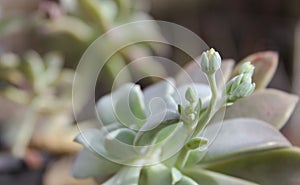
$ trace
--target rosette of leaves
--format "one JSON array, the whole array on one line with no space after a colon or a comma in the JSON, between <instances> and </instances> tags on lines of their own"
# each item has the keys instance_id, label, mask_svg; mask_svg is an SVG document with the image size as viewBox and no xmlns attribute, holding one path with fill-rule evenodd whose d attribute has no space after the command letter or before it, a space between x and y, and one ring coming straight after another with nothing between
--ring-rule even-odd
<instances>
[{"instance_id":1,"label":"rosette of leaves","mask_svg":"<svg viewBox=\"0 0 300 185\"><path fill-rule=\"evenodd\" d=\"M5 132L1 133L6 144L11 147L14 155L18 157L23 158L29 145L54 152L64 153L65 152L77 151L79 147L68 140L76 135L77 131L73 125L73 119L71 97L72 82L74 71L67 69L63 69L63 59L60 54L53 52L46 54L43 58L34 51L30 51L21 56L11 53L3 54L0 59L0 68L1 72L0 81L1 85L0 98L2 106L0 119Z\"/></svg>"},{"instance_id":2,"label":"rosette of leaves","mask_svg":"<svg viewBox=\"0 0 300 185\"><path fill-rule=\"evenodd\" d=\"M184 72L179 73L176 77L176 82L170 79L148 87L142 91L138 85L132 84L126 84L109 95L102 97L97 104L97 108L103 127L99 130L94 129L83 131L75 140L85 146L79 154L73 165L73 175L78 178L95 177L100 184L108 185L113 184L137 184L141 185L166 184L187 185L212 184L298 184L300 169L300 150L292 146L286 138L278 131L290 115L297 101L297 97L277 90L265 89L273 75L277 65L277 54L273 52L265 52L254 54L241 61L233 71L233 60L226 60L222 62L217 52L211 50L206 52L198 60L202 63L193 62L187 65ZM214 116L227 106L222 127L213 123ZM178 146L182 146L177 153L164 161L164 154ZM208 136L219 131L215 139L211 141L207 138L200 137L204 129ZM153 96L163 99L164 104L149 102ZM225 94L219 93L222 88L222 81L226 81ZM194 83L190 84L184 73L188 72ZM156 146L144 149L146 145ZM220 67L223 72L223 79L220 71ZM178 90L173 89L177 84ZM155 119L160 118L163 113L163 119ZM148 163L144 161L153 161ZM254 89L254 93L250 95Z\"/></svg>"},{"instance_id":3,"label":"rosette of leaves","mask_svg":"<svg viewBox=\"0 0 300 185\"><path fill-rule=\"evenodd\" d=\"M142 20L152 20L151 16L146 12L147 6L144 1L139 1L131 0L127 1L117 0L76 0L72 1L66 0L60 0L53 8L60 12L58 15L51 16L51 8L49 8L50 16L47 18L38 18L36 22L36 30L42 38L46 50L59 50L65 54L67 66L75 66L79 61L82 55L89 45L96 39L115 27L129 23ZM141 42L126 46L118 51L107 61L101 56L97 56L100 62L106 62L102 72L105 77L105 82L110 85L120 70L128 63L138 58L146 56L150 56L154 53L161 54L167 49L161 45L149 42ZM127 33L119 32L115 35L108 38L104 41L108 49L119 43L130 43L138 38L143 41L150 37L164 41L159 28L154 22L151 26L145 26L135 27ZM164 68L158 62L148 62L146 66L141 66L137 63L132 65L133 69L136 73L148 74L148 70L144 70L151 68L157 70L157 73L165 76ZM124 77L115 83L121 84L125 82L131 81L133 73L127 69L123 69ZM47 7L45 3L45 8L47 13ZM102 84L102 89L105 87Z\"/></svg>"}]
</instances>

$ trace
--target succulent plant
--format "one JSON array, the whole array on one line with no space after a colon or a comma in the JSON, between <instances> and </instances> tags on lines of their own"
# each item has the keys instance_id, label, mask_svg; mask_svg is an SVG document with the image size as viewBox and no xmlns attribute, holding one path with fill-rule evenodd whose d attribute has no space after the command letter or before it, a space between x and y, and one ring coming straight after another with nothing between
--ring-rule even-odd
<instances>
[{"instance_id":1,"label":"succulent plant","mask_svg":"<svg viewBox=\"0 0 300 185\"><path fill-rule=\"evenodd\" d=\"M73 117L71 99L71 90L74 71L69 69L63 69L63 59L60 54L53 52L46 54L44 58L33 51L29 51L21 57L12 53L3 54L0 59L0 68L1 72L0 81L1 85L0 96L2 106L0 119L5 131L1 133L4 140L7 145L11 145L13 154L18 157L23 158L29 145L56 152L77 151L79 147L67 141L77 133L77 129L73 125ZM61 135L60 139L54 139Z\"/></svg>"},{"instance_id":2,"label":"succulent plant","mask_svg":"<svg viewBox=\"0 0 300 185\"><path fill-rule=\"evenodd\" d=\"M179 73L175 79L170 78L148 87L143 90L136 84L125 84L110 94L103 97L98 101L97 106L100 120L104 126L99 129L90 129L82 131L75 140L84 146L83 150L79 153L73 165L72 171L74 176L78 178L94 177L100 183L105 185L128 184L150 185L157 184L193 185L202 184L244 184L298 184L300 169L300 150L292 146L286 138L278 131L285 123L292 112L298 99L296 96L272 89L265 89L275 71L277 64L277 54L273 52L263 52L252 55L241 61L233 71L233 60L224 60L221 64L221 56L212 49L203 53L201 57L186 66L184 71ZM187 78L192 77L192 83ZM186 72L190 73L187 77Z\"/></svg>"},{"instance_id":3,"label":"succulent plant","mask_svg":"<svg viewBox=\"0 0 300 185\"><path fill-rule=\"evenodd\" d=\"M76 66L84 52L93 41L115 27L129 23L142 20L152 20L152 18L146 11L147 6L144 1L139 1L131 0L127 1L113 0L76 0L72 1L66 0L60 0L56 7L61 13L57 15L46 18L41 18L36 19L36 30L42 38L42 42L46 42L44 50L58 50L64 53L66 58L66 62L68 66ZM130 45L123 48L116 52L111 52L115 54L107 61L98 56L100 62L107 62L102 73L105 78L105 82L110 85L112 81L120 85L127 81L131 80L134 74L127 69L123 68L126 64L141 57L148 56L154 53L162 54L166 51L166 47L158 44L142 42ZM150 26L140 26L127 33L119 32L115 35L111 35L104 40L106 47L118 45L117 43L127 43L138 38L142 40L147 35L160 40L164 39L157 24ZM146 67L156 69L162 76L166 76L166 72L162 66L156 62L148 62ZM136 63L132 65L134 71L147 74L147 70ZM117 74L122 69L125 75L118 82L114 80Z\"/></svg>"}]
</instances>

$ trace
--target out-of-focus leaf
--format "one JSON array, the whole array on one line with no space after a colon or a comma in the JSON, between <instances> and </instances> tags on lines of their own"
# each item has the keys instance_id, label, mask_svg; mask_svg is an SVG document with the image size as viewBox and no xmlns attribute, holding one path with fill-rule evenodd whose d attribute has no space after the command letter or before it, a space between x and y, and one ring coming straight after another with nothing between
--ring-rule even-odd
<instances>
[{"instance_id":1,"label":"out-of-focus leaf","mask_svg":"<svg viewBox=\"0 0 300 185\"><path fill-rule=\"evenodd\" d=\"M21 17L7 16L9 17L4 17L6 18L1 17L0 24L0 38L2 38L8 35L10 35L19 32L23 31L26 26L26 22L28 22Z\"/></svg>"},{"instance_id":2,"label":"out-of-focus leaf","mask_svg":"<svg viewBox=\"0 0 300 185\"><path fill-rule=\"evenodd\" d=\"M67 34L71 36L77 40L84 43L87 42L91 41L94 36L94 32L93 32L92 28L83 21L74 17L68 16L63 16L56 19L50 20L46 22L45 21L43 27L47 32L49 34Z\"/></svg>"},{"instance_id":3,"label":"out-of-focus leaf","mask_svg":"<svg viewBox=\"0 0 300 185\"><path fill-rule=\"evenodd\" d=\"M266 122L271 124L279 129L283 127L292 113L298 100L298 97L294 95L286 93L285 92L273 89L266 89L257 91L249 97L244 98L237 101L231 106L226 109L225 119L240 118L246 117L249 118L255 118Z\"/></svg>"},{"instance_id":4,"label":"out-of-focus leaf","mask_svg":"<svg viewBox=\"0 0 300 185\"><path fill-rule=\"evenodd\" d=\"M126 68L126 63L125 59L119 54L117 53L113 55L106 64L105 63L104 69L107 69L107 75L106 77L107 83L112 84L114 84L115 87L120 87L121 85L132 81L131 75L129 70L130 69Z\"/></svg>"},{"instance_id":5,"label":"out-of-focus leaf","mask_svg":"<svg viewBox=\"0 0 300 185\"><path fill-rule=\"evenodd\" d=\"M224 59L226 60L222 60L221 66L221 70L217 71L216 77L217 79L217 81L219 88L224 86L226 83L230 78L232 72L233 72L235 61L232 59Z\"/></svg>"},{"instance_id":6,"label":"out-of-focus leaf","mask_svg":"<svg viewBox=\"0 0 300 185\"><path fill-rule=\"evenodd\" d=\"M109 29L110 24L108 18L107 11L103 11L103 7L99 1L89 0L80 0L78 2L80 6L83 11L84 17L93 22L98 26L98 31L99 29L103 32L108 31L105 29ZM111 13L117 10L111 8L111 12L108 12ZM104 2L103 4L105 4Z\"/></svg>"},{"instance_id":7,"label":"out-of-focus leaf","mask_svg":"<svg viewBox=\"0 0 300 185\"><path fill-rule=\"evenodd\" d=\"M69 184L76 185L97 185L97 184L92 178L84 179L76 179L72 177L71 170L70 171L74 159L69 157L70 158L63 158L55 162L48 168L43 176L43 184L48 185L71 185ZM107 177L103 177L105 181L105 178L109 178Z\"/></svg>"},{"instance_id":8,"label":"out-of-focus leaf","mask_svg":"<svg viewBox=\"0 0 300 185\"><path fill-rule=\"evenodd\" d=\"M124 167L119 171L114 176L104 183L102 184L105 185L137 185L139 180L139 177L141 169L140 167Z\"/></svg>"},{"instance_id":9,"label":"out-of-focus leaf","mask_svg":"<svg viewBox=\"0 0 300 185\"><path fill-rule=\"evenodd\" d=\"M163 185L168 185L172 184L172 176L171 171L169 168L162 164L159 164L151 166L145 167L141 170L141 171L138 184L141 185Z\"/></svg>"},{"instance_id":10,"label":"out-of-focus leaf","mask_svg":"<svg viewBox=\"0 0 300 185\"><path fill-rule=\"evenodd\" d=\"M183 69L179 71L175 78L176 80L177 86L183 85L187 83L199 83L208 84L208 82L204 72L203 73L200 64L201 60L200 56L193 61L185 65Z\"/></svg>"},{"instance_id":11,"label":"out-of-focus leaf","mask_svg":"<svg viewBox=\"0 0 300 185\"><path fill-rule=\"evenodd\" d=\"M202 168L190 168L192 169L188 169L184 170L184 174L189 177L191 178L199 184L208 185L256 185L258 184L254 183L244 180L234 177L225 175L223 174L210 171L201 169Z\"/></svg>"},{"instance_id":12,"label":"out-of-focus leaf","mask_svg":"<svg viewBox=\"0 0 300 185\"><path fill-rule=\"evenodd\" d=\"M208 169L229 175L235 176L241 178L259 183L265 185L298 185L300 181L300 152L299 148L293 148L286 148L271 150L264 151L255 153L250 153L246 155L242 156L238 156L221 162L217 162L207 167Z\"/></svg>"},{"instance_id":13,"label":"out-of-focus leaf","mask_svg":"<svg viewBox=\"0 0 300 185\"><path fill-rule=\"evenodd\" d=\"M100 154L107 155L107 153L105 149L103 144L105 139L105 130L93 129L88 129L90 130L82 131L81 131L79 135L73 140L81 144L92 152L94 152L98 157L98 155L101 156Z\"/></svg>"},{"instance_id":14,"label":"out-of-focus leaf","mask_svg":"<svg viewBox=\"0 0 300 185\"><path fill-rule=\"evenodd\" d=\"M85 148L81 151L80 151L72 166L72 175L76 178L83 178L100 176L104 176L112 174L116 172L121 166L106 159L102 157L102 158L89 151L89 150Z\"/></svg>"},{"instance_id":15,"label":"out-of-focus leaf","mask_svg":"<svg viewBox=\"0 0 300 185\"><path fill-rule=\"evenodd\" d=\"M44 58L46 64L46 68L47 78L48 83L51 83L55 81L58 77L58 76L62 69L63 65L63 58L59 53L55 52L50 52L52 53L47 53L45 57Z\"/></svg>"},{"instance_id":16,"label":"out-of-focus leaf","mask_svg":"<svg viewBox=\"0 0 300 185\"><path fill-rule=\"evenodd\" d=\"M264 51L266 52L261 52L255 53L243 59L236 67L233 73L232 72L232 77L236 76L238 73L239 69L244 62L250 61L255 67L254 75L253 76L253 80L256 84L256 89L262 89L266 87L268 85L272 78L276 70L278 63L278 54L277 52L269 51Z\"/></svg>"},{"instance_id":17,"label":"out-of-focus leaf","mask_svg":"<svg viewBox=\"0 0 300 185\"><path fill-rule=\"evenodd\" d=\"M206 135L215 135L216 131L218 133L215 140L208 146L208 151L202 162L207 162L217 160L222 160L227 157L258 151L283 147L289 147L290 144L286 138L278 131L270 125L262 121L254 119L233 119L224 121L222 126L219 131L218 124L209 125L206 130Z\"/></svg>"}]
</instances>

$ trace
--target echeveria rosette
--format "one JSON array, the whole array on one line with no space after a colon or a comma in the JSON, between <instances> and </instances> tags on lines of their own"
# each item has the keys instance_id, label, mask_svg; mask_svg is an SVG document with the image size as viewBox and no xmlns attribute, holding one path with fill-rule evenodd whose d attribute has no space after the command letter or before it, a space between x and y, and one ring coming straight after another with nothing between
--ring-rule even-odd
<instances>
[{"instance_id":1,"label":"echeveria rosette","mask_svg":"<svg viewBox=\"0 0 300 185\"><path fill-rule=\"evenodd\" d=\"M200 66L194 62L195 67L186 70L197 83L191 84L185 84L187 78L181 78L183 74L177 74L176 83L180 84L176 92L174 80L169 79L149 87L142 91L136 84L127 84L112 93L100 99L97 105L100 117L105 126L100 130L87 130L77 137L77 141L85 146L76 159L73 168L73 176L81 178L102 176L102 183L106 185L114 184L137 184L141 185L164 184L185 184L189 185L206 184L281 184L296 184L299 171L300 156L299 149L291 147L290 143L271 125L262 120L237 116L231 117L226 113L224 122L220 131L217 124L208 124L216 112L226 105L230 105L229 109L234 108L235 104L255 96L257 92L245 98L253 91L255 86L252 82L253 66L249 63L245 63L240 67L236 77L232 78L226 85L226 102L223 97L218 98L216 88L220 86L220 72L215 70L221 67L224 72L225 82L231 69L227 62L223 62L221 66L214 62L221 59L213 49L204 53L201 58L206 57L207 61L201 63L201 67L206 68L205 73L193 71ZM201 147L211 141L198 135L205 128L206 135L214 134L218 129L219 133L214 141L207 147ZM180 151L169 159L165 161L160 158L162 153L172 150L180 145ZM159 144L147 151L142 158L132 150L141 152L144 146L150 144ZM148 166L138 165L136 167L124 164L138 164L131 161L137 161L141 164L146 164L146 160L159 162ZM109 160L113 156L119 158L127 158L123 165ZM127 144L135 146L130 150L112 139L116 138ZM149 104L150 97L160 97L163 102L155 101ZM207 76L210 88L206 81L199 81L199 76ZM135 115L133 120L129 115L128 108ZM169 142L158 145L171 135ZM245 84L243 89L239 89L241 84ZM283 113L287 109L278 109ZM123 103L127 103L126 107L122 107ZM247 166L251 166L250 170Z\"/></svg>"},{"instance_id":2,"label":"echeveria rosette","mask_svg":"<svg viewBox=\"0 0 300 185\"><path fill-rule=\"evenodd\" d=\"M23 158L28 145L47 150L56 153L65 153L76 152L79 147L69 141L69 137L73 137L78 132L73 125L71 95L71 88L74 71L63 68L63 57L57 52L52 52L48 53L43 57L34 51L28 51L21 56L13 53L4 53L0 59L0 82L2 85L0 92L0 100L5 109L2 109L0 116L1 122L5 123L3 135L3 140L8 146L12 145L12 152L15 156ZM58 135L62 135L59 140L56 139Z\"/></svg>"}]
</instances>

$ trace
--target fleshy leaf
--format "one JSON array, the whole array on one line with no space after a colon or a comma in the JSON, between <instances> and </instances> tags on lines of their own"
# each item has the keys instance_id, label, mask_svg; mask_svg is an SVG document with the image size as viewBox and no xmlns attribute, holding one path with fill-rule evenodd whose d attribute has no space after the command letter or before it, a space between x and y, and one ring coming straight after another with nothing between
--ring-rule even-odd
<instances>
[{"instance_id":1,"label":"fleshy leaf","mask_svg":"<svg viewBox=\"0 0 300 185\"><path fill-rule=\"evenodd\" d=\"M244 156L240 156L208 166L208 169L212 170L229 175L230 175L256 182L260 184L267 185L298 185L300 181L300 148L285 148L273 150L269 150L250 154Z\"/></svg>"},{"instance_id":2,"label":"fleshy leaf","mask_svg":"<svg viewBox=\"0 0 300 185\"><path fill-rule=\"evenodd\" d=\"M189 177L191 178L199 184L208 185L256 185L258 184L254 183L244 180L234 177L229 176L222 174L206 170L204 170L200 168L191 168L193 169L188 169L184 170L184 174Z\"/></svg>"},{"instance_id":3,"label":"fleshy leaf","mask_svg":"<svg viewBox=\"0 0 300 185\"><path fill-rule=\"evenodd\" d=\"M145 101L147 105L150 103L151 99L156 98L165 97L166 95L170 95L174 93L175 89L175 83L173 79L172 78L168 78L145 88L143 92L144 93Z\"/></svg>"},{"instance_id":4,"label":"fleshy leaf","mask_svg":"<svg viewBox=\"0 0 300 185\"><path fill-rule=\"evenodd\" d=\"M162 164L158 164L156 165L145 167L141 170L139 181L139 185L161 185L168 185L172 184L172 176L171 171L169 168Z\"/></svg>"},{"instance_id":5,"label":"fleshy leaf","mask_svg":"<svg viewBox=\"0 0 300 185\"><path fill-rule=\"evenodd\" d=\"M122 112L121 108L128 109L132 118L136 114L140 114L138 113L144 111L142 110L136 110L137 112L133 115L131 108L130 110L129 100L131 104L131 106L137 105L136 109L141 108L141 109L145 108L144 101L140 91L139 86L136 85L132 83L128 83L123 85L110 94L106 95L100 99L97 103L97 110L100 118L104 125L111 124L109 123L117 122L118 119L116 115L117 111L117 105L119 101L119 100L123 98L127 103L123 106L128 106L126 107L119 107L122 105L119 105L118 110L118 112ZM130 101L130 95L132 95L132 91L135 91L135 94L137 94L136 99ZM124 114L123 112L119 118L123 118Z\"/></svg>"},{"instance_id":6,"label":"fleshy leaf","mask_svg":"<svg viewBox=\"0 0 300 185\"><path fill-rule=\"evenodd\" d=\"M48 34L67 34L71 36L77 40L84 43L87 42L92 41L90 40L94 37L94 33L91 27L81 20L70 16L63 16L59 18L52 20L52 19L48 21L44 22L44 29L47 30Z\"/></svg>"},{"instance_id":7,"label":"fleshy leaf","mask_svg":"<svg viewBox=\"0 0 300 185\"><path fill-rule=\"evenodd\" d=\"M127 160L138 156L135 150L132 145L135 137L135 132L129 129L125 128L120 128L106 135L105 142L105 147L106 151L110 154L110 156L119 160Z\"/></svg>"},{"instance_id":8,"label":"fleshy leaf","mask_svg":"<svg viewBox=\"0 0 300 185\"><path fill-rule=\"evenodd\" d=\"M178 122L180 115L176 112L174 112L170 110L167 110L150 116L141 128L136 135L134 142L136 144L142 145L146 144L150 144L158 133L161 130L166 127L170 125Z\"/></svg>"},{"instance_id":9,"label":"fleshy leaf","mask_svg":"<svg viewBox=\"0 0 300 185\"><path fill-rule=\"evenodd\" d=\"M236 76L238 73L239 69L244 62L250 61L255 67L254 73L253 76L253 80L256 84L256 89L262 89L266 87L268 85L272 78L276 70L278 63L278 54L277 52L269 51L263 51L265 52L260 52L250 55L242 60L236 67L233 73L232 72L232 77Z\"/></svg>"},{"instance_id":10,"label":"fleshy leaf","mask_svg":"<svg viewBox=\"0 0 300 185\"><path fill-rule=\"evenodd\" d=\"M174 185L200 185L192 179L186 176L183 176L181 180Z\"/></svg>"},{"instance_id":11,"label":"fleshy leaf","mask_svg":"<svg viewBox=\"0 0 300 185\"><path fill-rule=\"evenodd\" d=\"M115 108L114 112L115 111L118 121L128 127L134 129L139 129L142 125L145 120L145 116L146 108L144 100L144 97L139 85L135 85L130 88L124 90L121 95L117 96L116 97L113 93L111 98L118 98L118 100L116 100ZM115 103L114 101L112 103Z\"/></svg>"},{"instance_id":12,"label":"fleshy leaf","mask_svg":"<svg viewBox=\"0 0 300 185\"><path fill-rule=\"evenodd\" d=\"M102 154L107 155L106 151L103 144L105 138L106 132L103 128L102 130L96 129L88 129L90 130L83 131L73 140L81 144L85 147L90 151L96 154L97 156Z\"/></svg>"},{"instance_id":13,"label":"fleshy leaf","mask_svg":"<svg viewBox=\"0 0 300 185\"><path fill-rule=\"evenodd\" d=\"M122 169L107 181L101 185L136 185L138 184L138 180L141 168L139 167L123 167Z\"/></svg>"},{"instance_id":14,"label":"fleshy leaf","mask_svg":"<svg viewBox=\"0 0 300 185\"><path fill-rule=\"evenodd\" d=\"M183 175L182 174L178 169L173 167L171 170L172 178L172 184L174 184L181 180Z\"/></svg>"},{"instance_id":15,"label":"fleshy leaf","mask_svg":"<svg viewBox=\"0 0 300 185\"><path fill-rule=\"evenodd\" d=\"M271 124L279 129L283 127L286 122L291 115L295 107L298 100L298 97L294 95L286 93L285 92L273 89L267 89L263 90L256 91L256 92L250 96L243 99L238 100L231 106L226 109L225 119L240 118L246 117L249 118L255 118L266 122Z\"/></svg>"},{"instance_id":16,"label":"fleshy leaf","mask_svg":"<svg viewBox=\"0 0 300 185\"><path fill-rule=\"evenodd\" d=\"M270 125L260 120L252 119L244 119L233 119L224 121L221 128L219 128L219 124L212 124L207 127L205 135L215 135L216 132L219 132L216 138L208 147L208 151L202 162L206 162L211 161L224 159L226 157L244 154L248 152L253 152L262 150L278 148L283 147L288 147L291 145L288 141L280 132L275 129Z\"/></svg>"},{"instance_id":17,"label":"fleshy leaf","mask_svg":"<svg viewBox=\"0 0 300 185\"><path fill-rule=\"evenodd\" d=\"M88 149L85 148L81 151L80 151L72 166L72 175L77 178L82 178L95 177L100 175L103 176L112 174L116 172L121 166L106 159L102 157L96 155L88 150Z\"/></svg>"}]
</instances>

